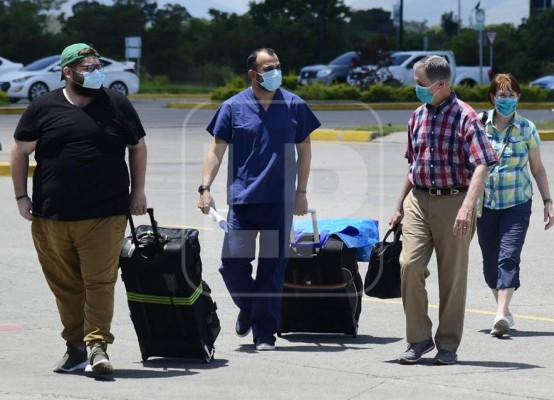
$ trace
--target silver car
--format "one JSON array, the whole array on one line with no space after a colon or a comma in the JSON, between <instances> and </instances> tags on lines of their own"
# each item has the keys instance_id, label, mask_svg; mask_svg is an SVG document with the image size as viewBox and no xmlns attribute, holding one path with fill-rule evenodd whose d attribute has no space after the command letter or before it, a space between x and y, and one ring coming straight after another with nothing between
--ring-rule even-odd
<instances>
[{"instance_id":1,"label":"silver car","mask_svg":"<svg viewBox=\"0 0 554 400\"><path fill-rule=\"evenodd\" d=\"M1 57L0 58L0 74L18 70L22 68L23 64L19 63L15 63L5 58Z\"/></svg>"},{"instance_id":2,"label":"silver car","mask_svg":"<svg viewBox=\"0 0 554 400\"><path fill-rule=\"evenodd\" d=\"M61 76L60 55L55 55L40 59L28 65L17 71L5 73L0 75L0 90L6 92L10 101L14 103L22 99L27 99L31 102L37 97L52 90L65 86L65 80L60 80ZM103 86L117 91L125 95L137 93L139 89L139 79L135 71L135 66L134 62L118 62L102 56L100 60L104 65L105 80Z\"/></svg>"}]
</instances>

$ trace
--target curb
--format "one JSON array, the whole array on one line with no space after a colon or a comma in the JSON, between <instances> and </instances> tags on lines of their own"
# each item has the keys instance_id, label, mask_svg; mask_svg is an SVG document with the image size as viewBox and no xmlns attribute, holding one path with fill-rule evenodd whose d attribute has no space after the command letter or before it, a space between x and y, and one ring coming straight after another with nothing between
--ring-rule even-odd
<instances>
[{"instance_id":1,"label":"curb","mask_svg":"<svg viewBox=\"0 0 554 400\"><path fill-rule=\"evenodd\" d=\"M0 115L22 115L26 108L27 107L19 106L12 107L8 106L0 106Z\"/></svg>"},{"instance_id":2,"label":"curb","mask_svg":"<svg viewBox=\"0 0 554 400\"><path fill-rule=\"evenodd\" d=\"M320 111L331 110L414 110L422 103L412 102L369 103L343 101L333 103L317 101L307 101L311 109ZM167 103L166 108L181 108L185 109L198 107L210 109L218 109L222 102L218 101L213 101L208 99L208 101L199 102L191 101L171 101ZM522 103L517 106L521 109L554 109L554 103L540 102L542 103ZM487 102L472 102L468 104L477 110L484 109L490 109L491 105Z\"/></svg>"},{"instance_id":3,"label":"curb","mask_svg":"<svg viewBox=\"0 0 554 400\"><path fill-rule=\"evenodd\" d=\"M378 134L368 131L339 130L325 129L316 129L311 135L311 140L337 141L360 142L368 142L376 138Z\"/></svg>"},{"instance_id":4,"label":"curb","mask_svg":"<svg viewBox=\"0 0 554 400\"><path fill-rule=\"evenodd\" d=\"M11 176L11 172L10 163L8 162L0 162L0 176ZM28 173L28 177L32 177L35 169L36 167L36 163L30 163L29 166Z\"/></svg>"}]
</instances>

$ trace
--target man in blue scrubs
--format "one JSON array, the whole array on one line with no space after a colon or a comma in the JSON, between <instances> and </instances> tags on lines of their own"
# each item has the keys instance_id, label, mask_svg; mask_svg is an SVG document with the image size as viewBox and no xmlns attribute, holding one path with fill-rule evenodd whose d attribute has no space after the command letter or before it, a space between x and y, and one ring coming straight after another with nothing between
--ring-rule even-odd
<instances>
[{"instance_id":1,"label":"man in blue scrubs","mask_svg":"<svg viewBox=\"0 0 554 400\"><path fill-rule=\"evenodd\" d=\"M281 66L275 51L269 48L262 48L251 53L247 60L247 72L251 82L251 86L224 102L218 110L207 128L213 139L204 166L198 207L206 214L216 205L209 188L216 176L227 148L229 146L227 189L229 211L227 219L229 230L224 239L220 271L233 300L240 310L235 327L237 335L246 336L252 329L254 342L258 351L275 349L275 338L280 318L281 296L289 244L289 238L293 214L306 215L308 205L306 191L310 169L311 157L310 133L321 125L319 121L304 101L294 94L280 88L281 82ZM259 250L256 277L252 277L252 262L255 258L256 239L259 235Z\"/></svg>"}]
</instances>

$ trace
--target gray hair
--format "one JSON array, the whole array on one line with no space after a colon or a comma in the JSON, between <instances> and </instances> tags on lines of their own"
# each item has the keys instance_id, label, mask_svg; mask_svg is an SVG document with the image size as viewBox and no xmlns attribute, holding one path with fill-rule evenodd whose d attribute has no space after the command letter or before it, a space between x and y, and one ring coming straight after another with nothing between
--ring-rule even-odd
<instances>
[{"instance_id":1,"label":"gray hair","mask_svg":"<svg viewBox=\"0 0 554 400\"><path fill-rule=\"evenodd\" d=\"M444 80L448 83L450 83L451 75L451 70L449 65L445 58L437 55L433 55L431 56L427 56L415 63L413 69L415 70L422 69L426 77L430 80L434 82L438 80Z\"/></svg>"}]
</instances>

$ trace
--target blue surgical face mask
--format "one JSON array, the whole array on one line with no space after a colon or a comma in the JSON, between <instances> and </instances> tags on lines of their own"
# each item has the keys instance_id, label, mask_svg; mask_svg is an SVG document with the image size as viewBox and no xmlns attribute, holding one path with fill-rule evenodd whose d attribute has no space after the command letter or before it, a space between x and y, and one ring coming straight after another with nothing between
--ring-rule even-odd
<instances>
[{"instance_id":1,"label":"blue surgical face mask","mask_svg":"<svg viewBox=\"0 0 554 400\"><path fill-rule=\"evenodd\" d=\"M421 102L429 104L433 101L435 95L431 95L430 88L434 86L438 81L435 81L431 86L427 87L421 86L416 84L415 89L416 95L417 97Z\"/></svg>"},{"instance_id":2,"label":"blue surgical face mask","mask_svg":"<svg viewBox=\"0 0 554 400\"><path fill-rule=\"evenodd\" d=\"M266 72L262 74L255 72L263 77L263 82L260 82L260 85L270 92L274 92L281 86L282 82L282 75L280 69L275 69Z\"/></svg>"},{"instance_id":3,"label":"blue surgical face mask","mask_svg":"<svg viewBox=\"0 0 554 400\"><path fill-rule=\"evenodd\" d=\"M97 70L92 71L94 72L84 72L83 74L84 78L83 87L93 89L99 89L101 88L105 78L105 74Z\"/></svg>"},{"instance_id":4,"label":"blue surgical face mask","mask_svg":"<svg viewBox=\"0 0 554 400\"><path fill-rule=\"evenodd\" d=\"M504 116L510 116L516 111L518 103L518 99L516 98L504 97L506 98L495 98L495 105L496 111L500 114Z\"/></svg>"},{"instance_id":5,"label":"blue surgical face mask","mask_svg":"<svg viewBox=\"0 0 554 400\"><path fill-rule=\"evenodd\" d=\"M94 89L99 89L101 88L105 78L105 74L96 69L92 72L82 72L74 70L73 71L83 75L83 82L81 86L85 88Z\"/></svg>"}]
</instances>

